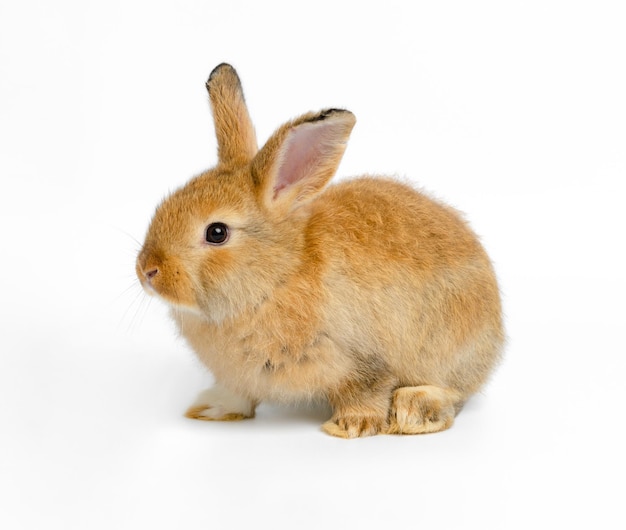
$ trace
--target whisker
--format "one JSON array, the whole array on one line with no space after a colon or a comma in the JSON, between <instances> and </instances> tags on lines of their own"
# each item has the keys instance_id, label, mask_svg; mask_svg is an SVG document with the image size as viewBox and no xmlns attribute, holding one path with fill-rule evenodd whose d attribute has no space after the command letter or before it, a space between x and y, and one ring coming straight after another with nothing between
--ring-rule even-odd
<instances>
[{"instance_id":1,"label":"whisker","mask_svg":"<svg viewBox=\"0 0 626 530\"><path fill-rule=\"evenodd\" d=\"M128 305L122 315L120 319L120 326L128 321L128 317L132 309L133 314L129 322L126 327L125 331L128 333L132 332L136 319L137 313L140 307L143 300L144 293L138 292L137 293Z\"/></svg>"},{"instance_id":2,"label":"whisker","mask_svg":"<svg viewBox=\"0 0 626 530\"><path fill-rule=\"evenodd\" d=\"M143 308L143 310L141 314L138 313L138 321L137 326L139 327L143 324L144 320L150 309L151 305L153 301L153 297L147 296L147 295L142 298L142 301L140 309Z\"/></svg>"},{"instance_id":3,"label":"whisker","mask_svg":"<svg viewBox=\"0 0 626 530\"><path fill-rule=\"evenodd\" d=\"M137 245L138 249L142 248L142 243L136 238L131 234L125 230L119 227L113 225L109 225L110 227L111 228L116 230L121 233L125 235L129 238Z\"/></svg>"},{"instance_id":4,"label":"whisker","mask_svg":"<svg viewBox=\"0 0 626 530\"><path fill-rule=\"evenodd\" d=\"M140 327L144 320L151 303L152 299L144 293L142 291L138 299L139 301L130 323L128 327L128 332L134 332Z\"/></svg>"},{"instance_id":5,"label":"whisker","mask_svg":"<svg viewBox=\"0 0 626 530\"><path fill-rule=\"evenodd\" d=\"M144 319L151 301L151 297L149 297L141 287L137 279L119 295L117 296L116 300L118 300L124 296L128 295L132 290L138 287L134 296L130 301L120 317L119 325L120 327L126 323L125 329L126 333L131 333L135 331ZM132 312L132 316L129 322L129 316ZM148 300L146 305L146 299Z\"/></svg>"},{"instance_id":6,"label":"whisker","mask_svg":"<svg viewBox=\"0 0 626 530\"><path fill-rule=\"evenodd\" d=\"M142 290L138 280L135 277L135 280L125 289L118 295L113 299L113 303L118 301L123 297L127 295L132 289L137 289L135 288L139 287L138 293L134 296L136 300L141 293L142 295Z\"/></svg>"}]
</instances>

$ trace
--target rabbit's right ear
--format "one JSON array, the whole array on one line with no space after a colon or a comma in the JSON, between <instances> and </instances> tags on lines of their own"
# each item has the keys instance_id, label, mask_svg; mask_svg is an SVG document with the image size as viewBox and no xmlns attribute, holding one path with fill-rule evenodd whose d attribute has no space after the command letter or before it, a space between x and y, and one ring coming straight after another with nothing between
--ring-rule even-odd
<instances>
[{"instance_id":1,"label":"rabbit's right ear","mask_svg":"<svg viewBox=\"0 0 626 530\"><path fill-rule=\"evenodd\" d=\"M243 165L249 163L258 151L255 132L246 105L240 80L234 68L228 64L222 63L212 71L206 84L213 114L218 147L218 161L220 165L230 166Z\"/></svg>"}]
</instances>

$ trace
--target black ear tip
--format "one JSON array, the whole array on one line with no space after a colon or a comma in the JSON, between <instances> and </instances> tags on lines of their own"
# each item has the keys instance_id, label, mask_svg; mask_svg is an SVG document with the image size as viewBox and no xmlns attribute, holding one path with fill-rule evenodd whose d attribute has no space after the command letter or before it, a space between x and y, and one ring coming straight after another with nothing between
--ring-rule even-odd
<instances>
[{"instance_id":1,"label":"black ear tip","mask_svg":"<svg viewBox=\"0 0 626 530\"><path fill-rule=\"evenodd\" d=\"M210 74L209 79L209 80L219 71L224 68L227 68L233 70L235 69L229 64L225 62L222 62L213 69Z\"/></svg>"},{"instance_id":2,"label":"black ear tip","mask_svg":"<svg viewBox=\"0 0 626 530\"><path fill-rule=\"evenodd\" d=\"M236 74L235 70L230 64L223 62L218 65L212 70L206 83L207 89L211 82L214 77L220 72L225 69L231 70L232 72Z\"/></svg>"},{"instance_id":3,"label":"black ear tip","mask_svg":"<svg viewBox=\"0 0 626 530\"><path fill-rule=\"evenodd\" d=\"M310 120L308 121L313 122L322 121L334 115L341 114L352 114L351 112L345 109L333 108L323 110Z\"/></svg>"}]
</instances>

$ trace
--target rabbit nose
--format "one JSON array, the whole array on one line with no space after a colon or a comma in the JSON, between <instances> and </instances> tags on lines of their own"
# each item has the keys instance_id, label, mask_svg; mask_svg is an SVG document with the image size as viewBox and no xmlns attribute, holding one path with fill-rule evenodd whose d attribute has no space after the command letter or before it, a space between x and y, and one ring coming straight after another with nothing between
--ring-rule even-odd
<instances>
[{"instance_id":1,"label":"rabbit nose","mask_svg":"<svg viewBox=\"0 0 626 530\"><path fill-rule=\"evenodd\" d=\"M144 273L147 280L149 282L157 275L159 271L158 268L154 268Z\"/></svg>"}]
</instances>

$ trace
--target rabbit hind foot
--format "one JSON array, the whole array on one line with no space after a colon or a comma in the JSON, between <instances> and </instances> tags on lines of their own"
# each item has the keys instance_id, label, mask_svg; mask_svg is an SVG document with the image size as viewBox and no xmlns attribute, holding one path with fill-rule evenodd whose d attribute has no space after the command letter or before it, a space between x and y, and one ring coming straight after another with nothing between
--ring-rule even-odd
<instances>
[{"instance_id":1,"label":"rabbit hind foot","mask_svg":"<svg viewBox=\"0 0 626 530\"><path fill-rule=\"evenodd\" d=\"M463 402L459 393L453 390L430 385L397 388L393 393L387 434L418 434L439 432L452 427L456 414L462 406Z\"/></svg>"}]
</instances>

